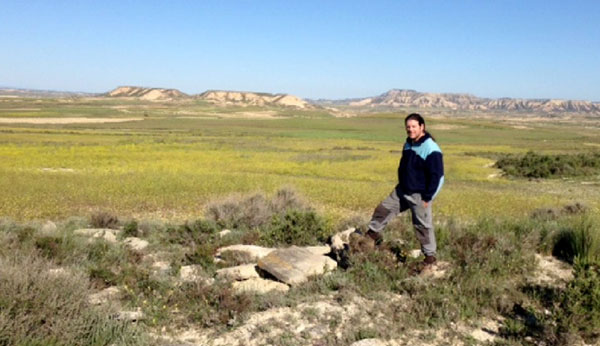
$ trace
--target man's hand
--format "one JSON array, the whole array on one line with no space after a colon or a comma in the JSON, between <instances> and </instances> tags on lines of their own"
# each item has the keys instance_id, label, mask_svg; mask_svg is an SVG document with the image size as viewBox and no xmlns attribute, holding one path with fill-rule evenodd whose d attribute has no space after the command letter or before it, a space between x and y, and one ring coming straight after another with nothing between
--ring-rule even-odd
<instances>
[{"instance_id":1,"label":"man's hand","mask_svg":"<svg viewBox=\"0 0 600 346\"><path fill-rule=\"evenodd\" d=\"M424 208L427 208L428 207L430 202L424 201L423 200L423 204Z\"/></svg>"}]
</instances>

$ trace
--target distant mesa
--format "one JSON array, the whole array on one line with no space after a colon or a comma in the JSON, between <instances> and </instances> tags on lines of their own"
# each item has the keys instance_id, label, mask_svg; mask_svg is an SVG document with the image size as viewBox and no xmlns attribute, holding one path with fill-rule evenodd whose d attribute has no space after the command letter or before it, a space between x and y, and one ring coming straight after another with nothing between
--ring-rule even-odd
<instances>
[{"instance_id":1,"label":"distant mesa","mask_svg":"<svg viewBox=\"0 0 600 346\"><path fill-rule=\"evenodd\" d=\"M600 103L585 101L546 99L520 99L504 98L494 99L477 97L469 94L451 93L424 93L411 90L393 89L378 96L359 99L340 100L335 101L320 100L316 103L323 105L345 105L350 107L377 108L431 108L453 110L492 111L515 111L549 113L600 113Z\"/></svg>"},{"instance_id":2,"label":"distant mesa","mask_svg":"<svg viewBox=\"0 0 600 346\"><path fill-rule=\"evenodd\" d=\"M305 101L295 96L286 94L275 94L250 92L228 91L209 90L197 96L198 99L204 100L215 104L224 105L258 106L277 106L301 108L301 109L312 108L312 105Z\"/></svg>"},{"instance_id":3,"label":"distant mesa","mask_svg":"<svg viewBox=\"0 0 600 346\"><path fill-rule=\"evenodd\" d=\"M243 106L266 106L291 107L304 109L313 107L311 104L295 96L286 94L276 94L249 92L209 90L201 94L193 95L189 95L175 89L154 88L150 88L131 86L120 86L104 95L111 97L123 97L154 101L165 101L185 99L197 99L206 101L214 104L226 106L230 105Z\"/></svg>"},{"instance_id":4,"label":"distant mesa","mask_svg":"<svg viewBox=\"0 0 600 346\"><path fill-rule=\"evenodd\" d=\"M124 97L137 98L145 100L156 101L171 100L185 98L189 97L188 95L178 90L174 89L154 88L150 88L131 86L121 86L107 93L107 96L114 97Z\"/></svg>"},{"instance_id":5,"label":"distant mesa","mask_svg":"<svg viewBox=\"0 0 600 346\"><path fill-rule=\"evenodd\" d=\"M44 90L9 88L0 88L0 98L30 97L43 98L62 98L111 97L135 99L158 102L187 101L200 100L220 106L288 107L298 109L312 109L324 107L338 116L342 114L353 114L357 112L389 110L393 111L411 109L431 109L437 111L491 113L523 113L544 114L552 116L561 115L600 115L600 102L595 102L576 100L543 99L484 98L462 93L428 93L405 89L392 89L380 95L371 97L335 100L328 99L306 100L292 95L237 91L211 90L198 94L190 95L175 89L141 87L137 86L121 86L109 92L100 94Z\"/></svg>"}]
</instances>

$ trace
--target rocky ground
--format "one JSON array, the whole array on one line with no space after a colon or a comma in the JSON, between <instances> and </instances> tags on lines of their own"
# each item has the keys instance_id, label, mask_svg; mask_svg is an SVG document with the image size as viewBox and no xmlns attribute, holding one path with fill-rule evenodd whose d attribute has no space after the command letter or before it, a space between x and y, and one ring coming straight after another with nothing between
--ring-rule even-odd
<instances>
[{"instance_id":1,"label":"rocky ground","mask_svg":"<svg viewBox=\"0 0 600 346\"><path fill-rule=\"evenodd\" d=\"M372 326L385 319L389 324L391 316L386 316L382 313L381 304L394 304L401 307L410 297L400 295L386 294L378 299L369 299L356 295L341 297L338 293L316 297L292 307L277 307L254 313L241 324L224 332L192 325L174 328L163 327L150 332L159 344L182 345L253 345L286 344L315 345L348 344L343 338L348 330ZM348 245L352 228L333 237L330 245L306 247L270 248L251 245L236 245L219 248L214 260L219 263L225 257L233 255L249 259L251 263L218 269L214 277L206 277L200 265L190 265L181 267L177 276L170 279L179 282L202 281L210 285L217 280L231 281L234 291L262 295L267 295L273 292L286 292L292 287L307 281L311 276L330 275L337 267L337 262L327 255ZM467 323L453 324L451 329L428 329L407 331L402 337L387 340L372 338L368 336L350 344L355 346L382 345L432 345L465 344L464 340L471 340L473 344L502 342L499 332L504 318L498 317ZM109 229L78 229L74 233L90 240L103 239L110 243L122 242L127 246L144 254L144 261L152 262L150 266L156 275L169 275L169 263L164 260L164 254L148 251L149 241L134 237L119 238L119 230ZM572 270L570 266L549 256L536 255L538 269L531 278L531 283L549 287L563 287L572 277ZM111 304L119 305L123 288L112 286L96 292L89 296L89 301L92 305ZM445 277L449 263L440 262L425 275L415 276L410 280L428 280L434 284ZM120 310L114 317L134 323L145 318L140 308ZM420 250L414 250L407 255L415 257L420 256ZM55 275L65 275L65 269L56 268ZM52 225L45 225L46 231L51 232ZM225 229L220 236L226 236L230 231Z\"/></svg>"}]
</instances>

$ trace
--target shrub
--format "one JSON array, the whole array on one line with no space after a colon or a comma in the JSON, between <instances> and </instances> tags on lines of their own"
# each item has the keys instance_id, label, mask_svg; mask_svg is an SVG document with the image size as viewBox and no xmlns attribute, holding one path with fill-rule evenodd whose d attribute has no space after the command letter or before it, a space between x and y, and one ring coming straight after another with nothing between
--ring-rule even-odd
<instances>
[{"instance_id":1,"label":"shrub","mask_svg":"<svg viewBox=\"0 0 600 346\"><path fill-rule=\"evenodd\" d=\"M596 260L587 260L576 256L574 263L574 279L569 283L561 301L559 313L561 314L558 320L558 332L567 334L575 333L581 336L588 343L595 343L600 337L600 261Z\"/></svg>"},{"instance_id":2,"label":"shrub","mask_svg":"<svg viewBox=\"0 0 600 346\"><path fill-rule=\"evenodd\" d=\"M138 237L139 235L138 222L135 220L131 220L127 222L126 222L124 226L123 227L123 236L126 237Z\"/></svg>"},{"instance_id":3,"label":"shrub","mask_svg":"<svg viewBox=\"0 0 600 346\"><path fill-rule=\"evenodd\" d=\"M318 215L313 211L302 211L293 209L287 211L286 214L273 216L271 224L263 233L261 239L261 243L268 246L291 245L316 245L325 242L331 233L330 229L324 219Z\"/></svg>"},{"instance_id":4,"label":"shrub","mask_svg":"<svg viewBox=\"0 0 600 346\"><path fill-rule=\"evenodd\" d=\"M215 221L199 219L193 222L187 222L182 225L168 228L164 233L164 235L169 243L178 244L186 246L192 246L207 242L210 238L215 236L218 228Z\"/></svg>"},{"instance_id":5,"label":"shrub","mask_svg":"<svg viewBox=\"0 0 600 346\"><path fill-rule=\"evenodd\" d=\"M589 215L584 215L571 221L569 225L561 229L555 237L552 253L553 255L573 264L574 259L578 257L587 261L594 260L600 257L600 232L596 227L594 222Z\"/></svg>"},{"instance_id":6,"label":"shrub","mask_svg":"<svg viewBox=\"0 0 600 346\"><path fill-rule=\"evenodd\" d=\"M495 166L503 170L507 175L516 177L539 178L563 177L574 176L588 176L600 173L600 153L584 153L572 155L541 155L530 151L523 155L505 155L498 160Z\"/></svg>"},{"instance_id":7,"label":"shrub","mask_svg":"<svg viewBox=\"0 0 600 346\"><path fill-rule=\"evenodd\" d=\"M76 273L62 274L53 274L48 271L50 267L34 254L16 254L10 259L0 257L0 345L84 345L133 344L143 344L147 342L133 326L108 318L112 314L107 310L90 307L87 302L88 293L87 289L88 283L84 277Z\"/></svg>"},{"instance_id":8,"label":"shrub","mask_svg":"<svg viewBox=\"0 0 600 346\"><path fill-rule=\"evenodd\" d=\"M295 190L289 187L285 187L278 190L273 197L270 202L270 206L273 212L278 213L282 213L290 209L294 209L303 210L309 209L303 199L299 196Z\"/></svg>"},{"instance_id":9,"label":"shrub","mask_svg":"<svg viewBox=\"0 0 600 346\"><path fill-rule=\"evenodd\" d=\"M247 198L243 198L234 196L230 197L223 201L214 203L208 206L207 213L207 218L216 222L219 226L224 227L238 229L251 229L266 224L273 214L268 203L264 196L260 194L256 194Z\"/></svg>"},{"instance_id":10,"label":"shrub","mask_svg":"<svg viewBox=\"0 0 600 346\"><path fill-rule=\"evenodd\" d=\"M253 229L266 226L270 223L273 215L283 214L292 209L301 210L307 210L309 209L298 195L291 188L284 188L277 191L270 201L262 194L255 194L248 197L241 197L236 195L228 197L224 200L210 204L207 208L206 215L207 218L216 222L218 226L237 229Z\"/></svg>"},{"instance_id":11,"label":"shrub","mask_svg":"<svg viewBox=\"0 0 600 346\"><path fill-rule=\"evenodd\" d=\"M109 212L105 211L98 211L91 215L91 219L90 222L92 226L96 228L108 228L117 229L119 224L119 220L117 216Z\"/></svg>"}]
</instances>

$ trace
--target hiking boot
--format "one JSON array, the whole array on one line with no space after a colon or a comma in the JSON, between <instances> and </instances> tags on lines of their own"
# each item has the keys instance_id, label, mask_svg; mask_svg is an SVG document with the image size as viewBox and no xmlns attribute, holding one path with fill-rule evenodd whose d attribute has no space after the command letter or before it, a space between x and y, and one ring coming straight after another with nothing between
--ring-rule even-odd
<instances>
[{"instance_id":1,"label":"hiking boot","mask_svg":"<svg viewBox=\"0 0 600 346\"><path fill-rule=\"evenodd\" d=\"M375 245L376 246L380 246L383 242L383 237L381 234L381 233L376 232L369 229L367 233L366 232L366 236L370 238L374 241Z\"/></svg>"},{"instance_id":2,"label":"hiking boot","mask_svg":"<svg viewBox=\"0 0 600 346\"><path fill-rule=\"evenodd\" d=\"M435 256L427 256L426 254L424 261L423 259L423 262L426 266L430 266L434 265L437 261Z\"/></svg>"},{"instance_id":3,"label":"hiking boot","mask_svg":"<svg viewBox=\"0 0 600 346\"><path fill-rule=\"evenodd\" d=\"M434 269L437 262L435 256L425 256L425 258L422 262L414 263L413 264L411 272L412 275L427 276L427 275L432 273Z\"/></svg>"},{"instance_id":4,"label":"hiking boot","mask_svg":"<svg viewBox=\"0 0 600 346\"><path fill-rule=\"evenodd\" d=\"M433 273L437 261L435 257L436 256L427 256L426 254L425 258L419 267L419 270L418 275L421 276L427 276Z\"/></svg>"}]
</instances>

